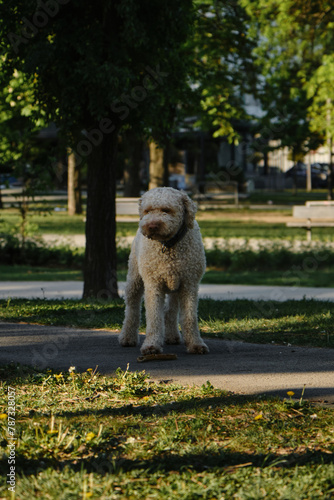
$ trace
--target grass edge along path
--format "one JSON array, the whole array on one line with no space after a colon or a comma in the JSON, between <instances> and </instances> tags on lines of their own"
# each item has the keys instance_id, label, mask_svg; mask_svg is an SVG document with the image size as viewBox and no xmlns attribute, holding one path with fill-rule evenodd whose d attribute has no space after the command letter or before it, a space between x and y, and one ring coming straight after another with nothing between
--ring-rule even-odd
<instances>
[{"instance_id":1,"label":"grass edge along path","mask_svg":"<svg viewBox=\"0 0 334 500\"><path fill-rule=\"evenodd\" d=\"M290 344L296 346L304 346L334 348L334 303L327 301L320 301L311 299L281 301L226 300L222 301L207 299L200 299L198 311L200 330L204 336L232 340L260 343ZM0 301L0 316L2 321L31 323L58 326L68 326L82 328L116 330L121 330L124 314L124 301L120 299L109 302L96 301L90 302L79 300L9 299ZM143 305L141 331L145 331L145 313Z\"/></svg>"},{"instance_id":2,"label":"grass edge along path","mask_svg":"<svg viewBox=\"0 0 334 500\"><path fill-rule=\"evenodd\" d=\"M334 414L332 410L314 406L304 401L294 402L288 387L285 401L272 398L252 398L230 394L216 389L208 382L201 387L183 387L173 384L153 383L144 372L117 371L115 376L101 376L92 368L78 374L73 366L66 372L39 372L25 367L13 365L0 368L2 383L0 425L1 430L0 491L1 498L74 500L79 499L172 499L191 500L195 498L212 499L299 499L333 498L334 490L333 438ZM9 464L8 406L9 394L15 401L15 446L11 454L15 464L13 477L15 495L11 496L6 481Z\"/></svg>"}]
</instances>

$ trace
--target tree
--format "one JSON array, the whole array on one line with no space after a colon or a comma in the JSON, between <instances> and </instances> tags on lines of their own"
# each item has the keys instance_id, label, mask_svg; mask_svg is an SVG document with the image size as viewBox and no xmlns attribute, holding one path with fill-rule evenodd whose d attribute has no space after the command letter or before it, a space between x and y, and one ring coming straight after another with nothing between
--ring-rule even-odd
<instances>
[{"instance_id":1,"label":"tree","mask_svg":"<svg viewBox=\"0 0 334 500\"><path fill-rule=\"evenodd\" d=\"M166 159L165 150L153 141L151 141L149 145L150 158L149 173L149 189L152 189L158 187L168 186L168 166L166 163Z\"/></svg>"},{"instance_id":2,"label":"tree","mask_svg":"<svg viewBox=\"0 0 334 500\"><path fill-rule=\"evenodd\" d=\"M68 215L78 215L82 214L82 209L81 186L81 169L77 166L75 154L72 150L69 150L67 161L68 175L67 189L68 195Z\"/></svg>"},{"instance_id":3,"label":"tree","mask_svg":"<svg viewBox=\"0 0 334 500\"><path fill-rule=\"evenodd\" d=\"M14 67L35 76L35 96L42 104L49 118L54 120L63 132L78 138L78 131L86 131L73 148L78 165L84 158L88 164L87 187L86 246L84 276L84 297L107 298L117 297L115 226L115 178L118 135L125 123L141 130L155 122L157 127L166 120L166 110L173 101L177 89L182 87L186 74L184 63L180 49L188 34L192 18L192 4L190 0L172 0L165 3L158 0L98 0L93 3L88 0L51 0L37 4L32 0L9 0L0 6L0 30L2 43L6 52L6 66L9 71Z\"/></svg>"},{"instance_id":4,"label":"tree","mask_svg":"<svg viewBox=\"0 0 334 500\"><path fill-rule=\"evenodd\" d=\"M332 3L328 0L318 0L310 2L283 0L279 2L275 0L240 0L253 21L253 29L261 32L260 41L256 53L260 60L265 75L279 74L288 85L291 78L297 85L291 86L291 93L303 95L306 119L309 129L309 136L314 132L316 137L326 139L330 145L333 135L333 107L331 103L334 97L333 88L334 68L333 49L334 35L332 27L334 20L334 11ZM333 154L330 147L330 165ZM292 135L299 135L292 131Z\"/></svg>"},{"instance_id":5,"label":"tree","mask_svg":"<svg viewBox=\"0 0 334 500\"><path fill-rule=\"evenodd\" d=\"M226 136L230 142L238 141L239 137L236 127L239 121L247 118L244 103L244 97L246 93L254 93L256 80L252 56L254 41L248 35L249 17L238 0L222 1L205 0L195 2L196 10L196 21L194 33L188 44L189 50L193 52L194 64L191 74L192 91L195 102L199 104L197 111L200 119L197 123L202 129L213 130L213 137Z\"/></svg>"},{"instance_id":6,"label":"tree","mask_svg":"<svg viewBox=\"0 0 334 500\"><path fill-rule=\"evenodd\" d=\"M48 142L44 143L39 136L42 128L46 126L45 116L38 102L33 99L33 78L27 78L22 72L15 70L9 74L5 84L0 89L0 173L9 173L13 176L20 178L23 182L23 194L25 198L33 196L38 191L50 186L53 176L51 165L51 156L54 148ZM25 218L27 209L22 204L21 209ZM0 59L0 74L3 68L3 61Z\"/></svg>"}]
</instances>

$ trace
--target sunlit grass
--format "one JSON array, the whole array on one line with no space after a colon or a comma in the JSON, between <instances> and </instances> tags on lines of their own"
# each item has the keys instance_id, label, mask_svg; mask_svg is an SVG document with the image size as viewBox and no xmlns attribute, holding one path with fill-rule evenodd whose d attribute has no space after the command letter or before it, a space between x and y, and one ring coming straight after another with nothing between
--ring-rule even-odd
<instances>
[{"instance_id":1,"label":"sunlit grass","mask_svg":"<svg viewBox=\"0 0 334 500\"><path fill-rule=\"evenodd\" d=\"M334 490L333 441L334 414L332 410L313 406L304 401L294 402L288 394L285 400L239 396L216 389L208 382L201 387L183 387L173 384L153 383L144 372L117 371L114 376L100 376L93 368L78 374L74 366L63 372L40 371L13 365L0 368L1 378L6 377L7 382L2 382L0 400L2 408L7 409L8 385L15 391L16 414L15 419L16 499L46 498L66 500L85 499L179 498L185 500L196 498L236 498L242 500L253 498L301 498L305 499L330 498ZM9 498L6 481L8 470L7 449L8 441L6 412L0 422L2 437L0 445L2 451L0 489L2 497Z\"/></svg>"},{"instance_id":2,"label":"sunlit grass","mask_svg":"<svg viewBox=\"0 0 334 500\"><path fill-rule=\"evenodd\" d=\"M203 212L203 217L200 212L198 217L203 237L220 238L236 238L234 237L247 238L287 239L293 240L295 239L306 240L306 231L301 228L287 228L285 223L281 222L264 222L256 220L245 220L240 216L247 211L250 217L260 215L257 211L228 209L229 217L224 216L225 211ZM38 235L49 234L57 234L63 236L67 236L85 233L85 215L71 216L63 212L50 212L43 215L30 213L27 220L33 225L35 229L34 233ZM8 227L12 228L20 223L20 217L17 210L7 209L1 211L0 224L0 230ZM117 237L134 236L138 228L138 221L130 222L124 222L120 220L117 223ZM313 240L328 241L334 241L334 231L330 228L315 228L311 231ZM288 215L287 210L283 214Z\"/></svg>"},{"instance_id":3,"label":"sunlit grass","mask_svg":"<svg viewBox=\"0 0 334 500\"><path fill-rule=\"evenodd\" d=\"M281 302L276 301L226 300L222 301L206 299L200 299L198 311L200 328L204 335L225 339L244 340L250 342L301 345L320 347L334 347L334 303L314 300L289 301ZM11 299L0 301L0 314L3 321L19 321L49 325L70 326L85 328L102 328L120 331L124 316L124 303L122 299L108 303L79 301L75 300L38 300ZM145 331L145 313L140 330Z\"/></svg>"}]
</instances>

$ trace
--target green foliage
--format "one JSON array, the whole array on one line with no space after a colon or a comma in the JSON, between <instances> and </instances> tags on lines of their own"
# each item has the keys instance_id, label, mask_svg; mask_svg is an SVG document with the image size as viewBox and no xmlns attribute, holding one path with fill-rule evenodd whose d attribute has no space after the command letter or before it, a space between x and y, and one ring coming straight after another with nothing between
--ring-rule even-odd
<instances>
[{"instance_id":1,"label":"green foliage","mask_svg":"<svg viewBox=\"0 0 334 500\"><path fill-rule=\"evenodd\" d=\"M273 125L279 125L281 116L285 114L285 125L278 135L284 145L296 150L297 154L315 148L323 141L326 134L333 135L333 105L328 103L333 100L333 63L332 56L334 15L331 3L326 0L310 2L284 0L280 2L273 0L258 0L254 2L247 0L240 1L253 20L253 33L260 34L258 46L256 52L267 86L264 93L266 97L264 107L266 111L271 100L273 104L271 112L267 113L268 118L275 119L275 106L277 117Z\"/></svg>"},{"instance_id":2,"label":"green foliage","mask_svg":"<svg viewBox=\"0 0 334 500\"><path fill-rule=\"evenodd\" d=\"M190 0L162 3L157 0L140 2L132 0L105 0L93 5L89 0L73 0L56 4L56 10L41 27L34 20L36 15L41 9L34 0L17 3L11 0L0 8L2 21L0 28L3 49L6 53L5 66L7 70L14 67L34 77L34 94L50 119L55 120L64 131L72 134L75 139L83 128L89 129L104 119L112 119L114 128L126 124L135 124L143 129L145 125L151 127L154 121L158 129L170 115L168 107L172 105L185 77L186 64L182 52L182 44L189 32L192 18L192 6ZM27 19L33 27L26 28L23 19ZM111 133L110 121L107 127Z\"/></svg>"},{"instance_id":3,"label":"green foliage","mask_svg":"<svg viewBox=\"0 0 334 500\"><path fill-rule=\"evenodd\" d=\"M8 265L48 266L61 268L65 267L71 269L82 269L84 260L84 248L74 248L69 245L58 245L53 247L47 244L41 239L29 237L23 238L15 233L5 232L0 234L0 263ZM118 262L121 269L126 267L130 251L129 248L120 247L117 252L118 258Z\"/></svg>"},{"instance_id":4,"label":"green foliage","mask_svg":"<svg viewBox=\"0 0 334 500\"><path fill-rule=\"evenodd\" d=\"M309 108L309 112L312 119L311 124L312 129L321 131L324 136L330 137L334 137L334 94L333 90L334 72L334 58L333 54L323 55L323 57L321 66L316 69L310 78L305 84L309 97L313 99Z\"/></svg>"},{"instance_id":5,"label":"green foliage","mask_svg":"<svg viewBox=\"0 0 334 500\"><path fill-rule=\"evenodd\" d=\"M253 41L247 36L249 19L243 8L237 0L227 2L206 0L195 2L196 14L196 20L194 34L188 43L190 49L193 53L194 64L191 70L191 79L194 86L194 94L200 98L200 119L197 124L204 128L213 129L213 137L226 136L230 142L238 140L238 134L235 129L236 122L247 117L244 108L244 94L255 88L254 70L251 52L254 45Z\"/></svg>"},{"instance_id":6,"label":"green foliage","mask_svg":"<svg viewBox=\"0 0 334 500\"><path fill-rule=\"evenodd\" d=\"M41 241L27 237L23 242L19 236L9 233L0 235L0 260L1 264L13 265L22 264L26 264L32 266L38 266L45 265L61 267L63 266L78 269L82 268L84 255L83 249L73 249L69 246L58 247L52 248L48 246Z\"/></svg>"},{"instance_id":7,"label":"green foliage","mask_svg":"<svg viewBox=\"0 0 334 500\"><path fill-rule=\"evenodd\" d=\"M240 248L236 248L232 245L226 245L223 249L217 248L206 251L207 265L232 271L245 270L271 271L297 269L302 269L308 266L318 270L334 266L334 250L327 248L303 248L297 251L292 248L282 246L276 242L269 246L261 246L257 249L252 248L252 246L246 244Z\"/></svg>"},{"instance_id":8,"label":"green foliage","mask_svg":"<svg viewBox=\"0 0 334 500\"><path fill-rule=\"evenodd\" d=\"M0 43L4 55L4 71L10 74L16 69L34 77L34 96L43 108L48 119L56 123L67 144L75 152L77 167L85 158L88 167L87 176L86 254L84 274L84 295L97 295L101 289L108 289L113 295L113 288L110 284L116 274L115 216L116 161L119 132L124 127L132 126L135 133L139 136L146 132L169 139L166 135L170 130L173 110L179 101L179 91L184 87L187 74L187 65L182 48L190 29L193 16L191 0L162 2L158 0L99 0L93 4L90 0L76 0L55 2L46 6L50 13L45 12L45 5L32 0L21 1L10 0L5 4L0 2Z\"/></svg>"},{"instance_id":9,"label":"green foliage","mask_svg":"<svg viewBox=\"0 0 334 500\"><path fill-rule=\"evenodd\" d=\"M8 78L3 74L4 68L4 60L0 59L0 66L1 77L0 86L0 172L9 172L23 182L25 194L32 196L39 190L49 187L54 176L51 166L53 147L47 140L43 145L37 134L47 125L45 113L34 97L33 89L34 83L34 78L16 70Z\"/></svg>"}]
</instances>

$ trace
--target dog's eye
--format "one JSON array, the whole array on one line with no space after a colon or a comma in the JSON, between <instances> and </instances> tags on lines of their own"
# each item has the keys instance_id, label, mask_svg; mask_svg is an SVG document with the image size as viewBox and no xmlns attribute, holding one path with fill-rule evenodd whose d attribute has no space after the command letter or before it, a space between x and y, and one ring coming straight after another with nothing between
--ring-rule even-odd
<instances>
[{"instance_id":1,"label":"dog's eye","mask_svg":"<svg viewBox=\"0 0 334 500\"><path fill-rule=\"evenodd\" d=\"M162 212L167 214L171 213L171 209L167 208L162 208Z\"/></svg>"}]
</instances>

